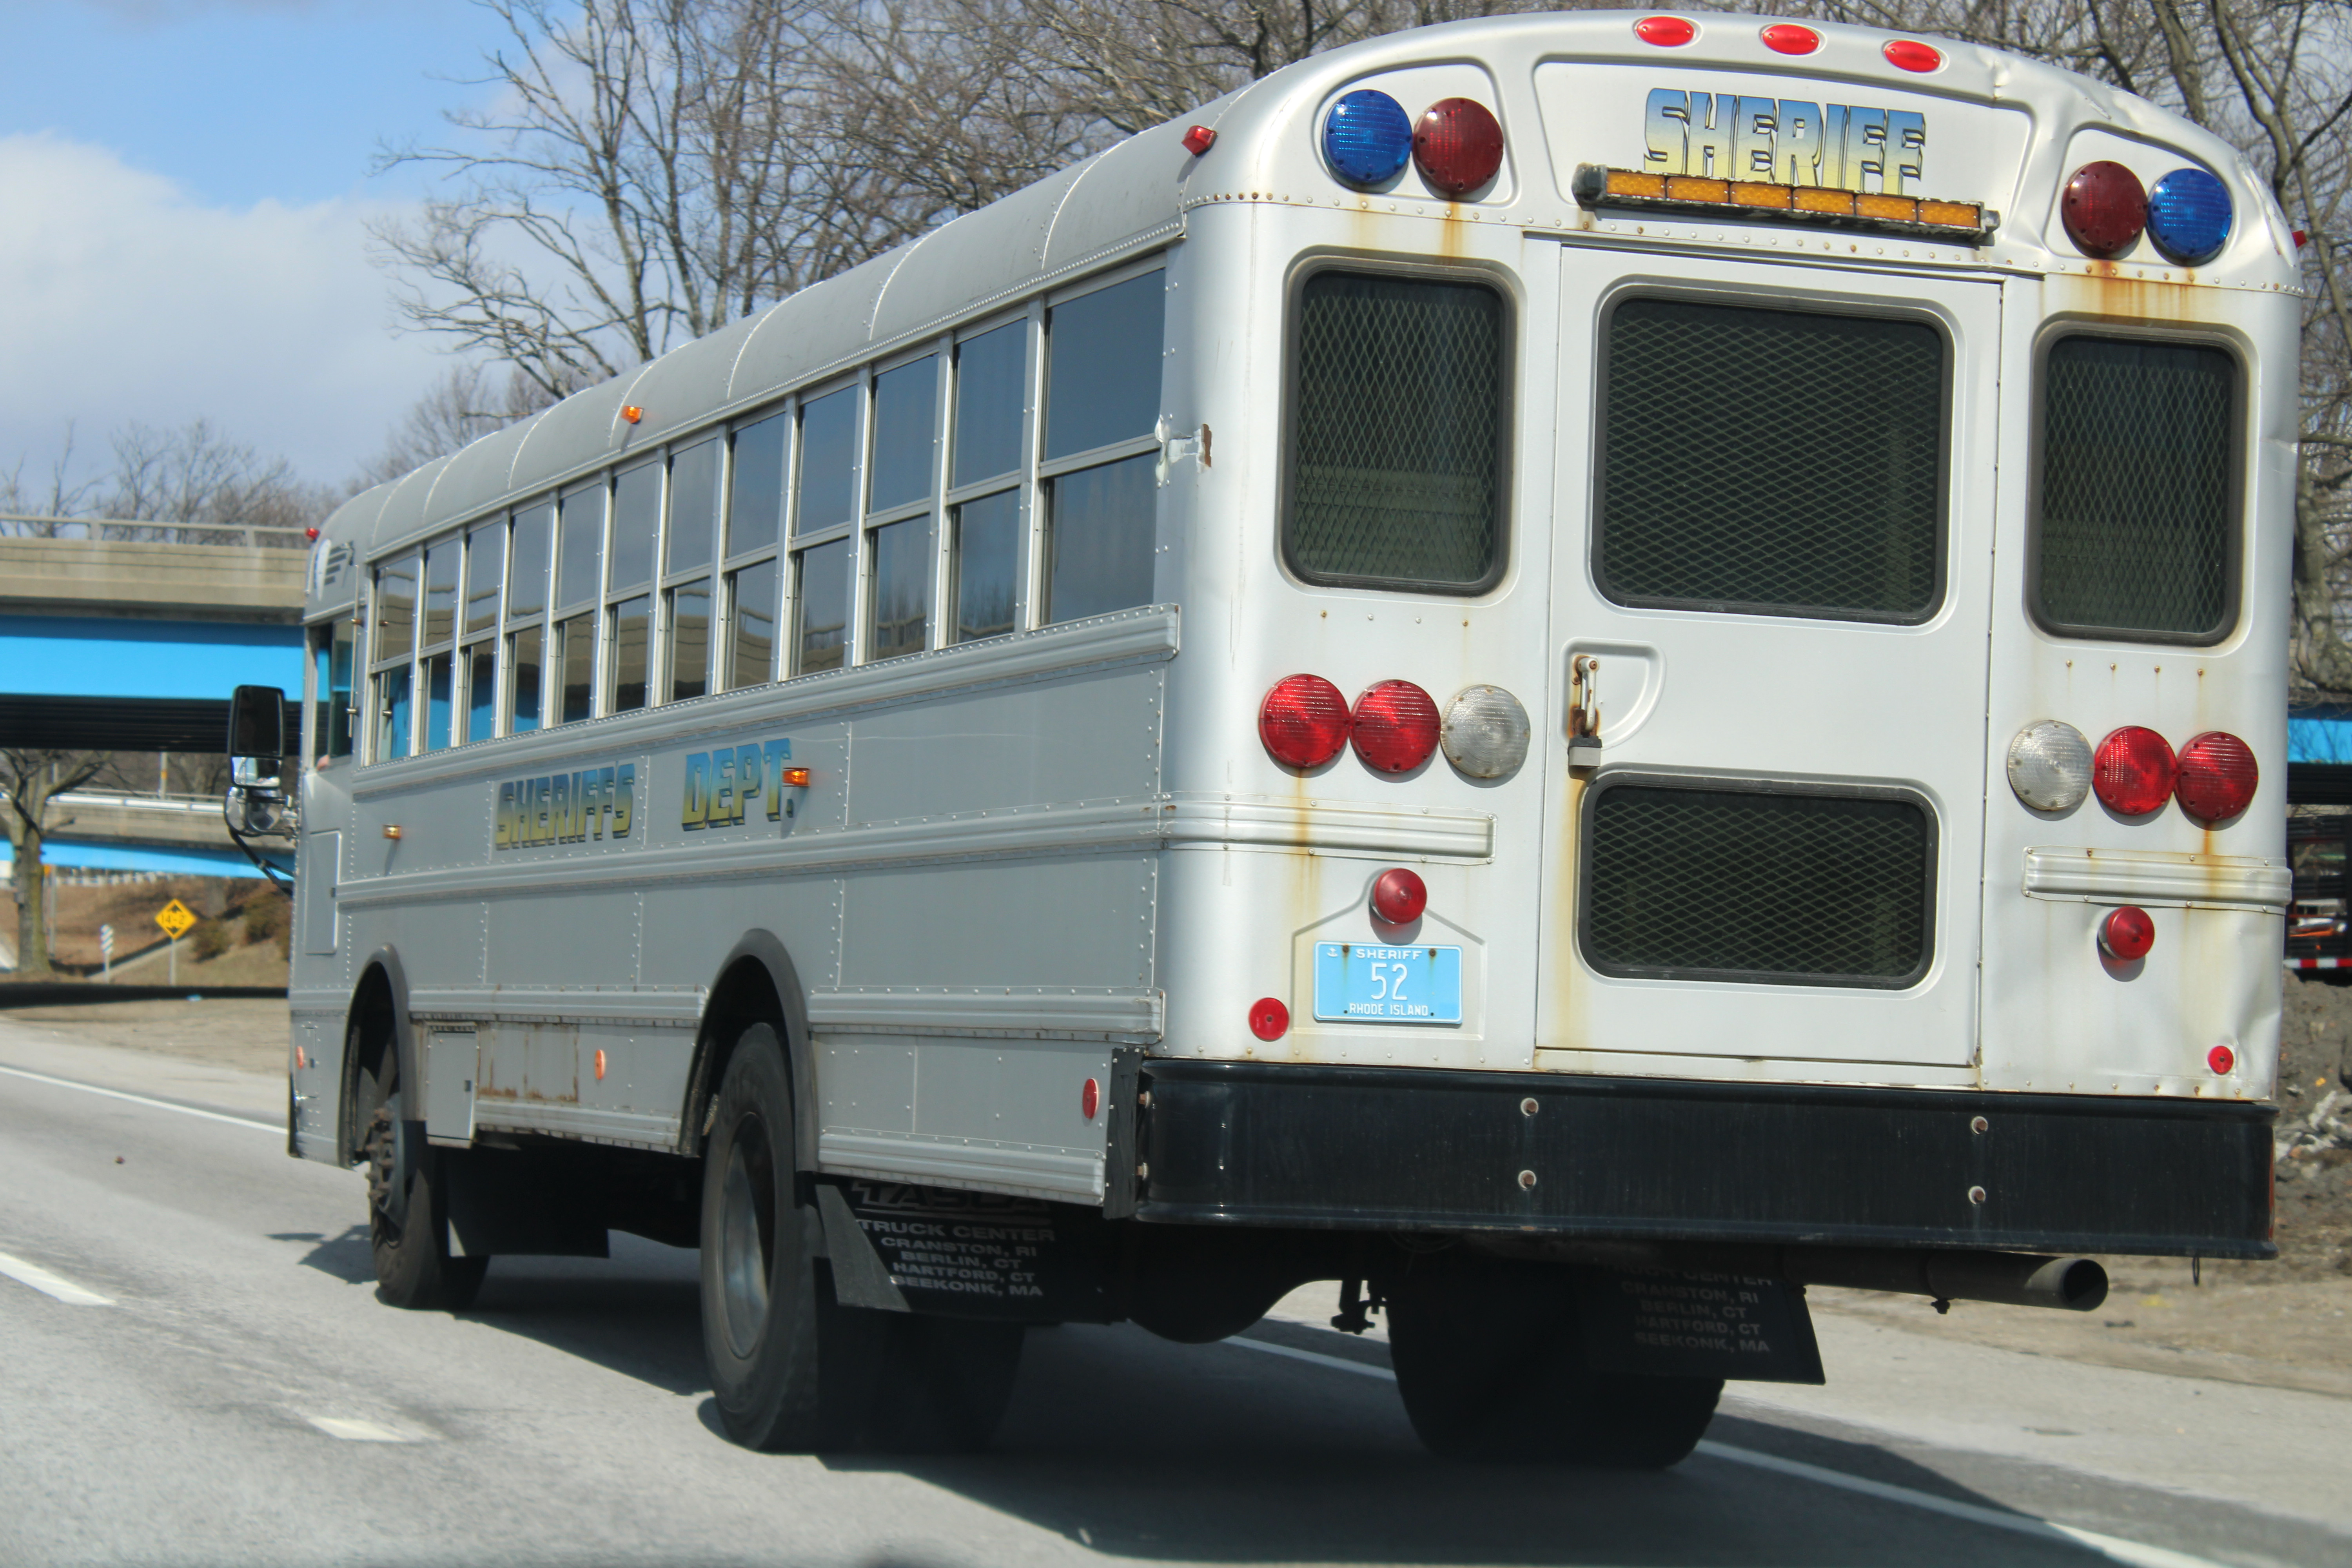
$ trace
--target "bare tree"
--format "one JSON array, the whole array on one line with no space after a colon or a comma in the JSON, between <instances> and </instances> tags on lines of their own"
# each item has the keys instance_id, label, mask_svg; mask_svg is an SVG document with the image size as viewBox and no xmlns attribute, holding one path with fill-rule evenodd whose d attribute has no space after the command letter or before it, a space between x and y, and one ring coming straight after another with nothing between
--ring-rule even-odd
<instances>
[{"instance_id":1,"label":"bare tree","mask_svg":"<svg viewBox=\"0 0 2352 1568\"><path fill-rule=\"evenodd\" d=\"M0 748L0 816L5 816L14 855L12 882L17 914L17 973L24 977L47 977L51 972L47 914L47 889L44 856L47 835L70 824L72 818L52 819L53 798L111 773L112 753L31 748Z\"/></svg>"},{"instance_id":2,"label":"bare tree","mask_svg":"<svg viewBox=\"0 0 2352 1568\"><path fill-rule=\"evenodd\" d=\"M347 489L352 493L394 479L439 457L452 455L472 442L551 405L556 398L537 382L510 367L502 374L476 363L451 365L390 429L383 449L357 470Z\"/></svg>"},{"instance_id":3,"label":"bare tree","mask_svg":"<svg viewBox=\"0 0 2352 1568\"><path fill-rule=\"evenodd\" d=\"M506 26L509 41L484 61L499 108L453 113L448 142L388 149L378 167L415 164L444 170L455 188L414 222L376 228L382 257L400 279L397 306L405 322L516 368L552 396L594 383L866 258L919 231L921 223L802 134L817 118L807 108L808 15L795 0L477 0Z\"/></svg>"},{"instance_id":4,"label":"bare tree","mask_svg":"<svg viewBox=\"0 0 2352 1568\"><path fill-rule=\"evenodd\" d=\"M179 542L234 542L245 537L226 531L256 527L299 531L323 516L333 498L325 488L304 481L287 459L261 455L253 446L234 440L201 417L173 430L131 422L118 428L110 441L110 463L104 471L81 481L70 482L72 428L44 489L29 489L20 482L23 459L0 483L0 511L19 514L0 524L0 531L36 537L152 538L159 532ZM289 545L300 543L298 531L275 541Z\"/></svg>"}]
</instances>

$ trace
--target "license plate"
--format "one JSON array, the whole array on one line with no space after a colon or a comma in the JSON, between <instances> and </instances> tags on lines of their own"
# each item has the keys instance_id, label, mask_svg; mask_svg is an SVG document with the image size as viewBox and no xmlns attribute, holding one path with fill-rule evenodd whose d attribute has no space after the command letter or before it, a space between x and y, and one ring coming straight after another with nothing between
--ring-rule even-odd
<instances>
[{"instance_id":1,"label":"license plate","mask_svg":"<svg viewBox=\"0 0 2352 1568\"><path fill-rule=\"evenodd\" d=\"M1461 1020L1461 948L1444 946L1395 946L1326 942L1316 946L1313 1017L1320 1021L1457 1023Z\"/></svg>"}]
</instances>

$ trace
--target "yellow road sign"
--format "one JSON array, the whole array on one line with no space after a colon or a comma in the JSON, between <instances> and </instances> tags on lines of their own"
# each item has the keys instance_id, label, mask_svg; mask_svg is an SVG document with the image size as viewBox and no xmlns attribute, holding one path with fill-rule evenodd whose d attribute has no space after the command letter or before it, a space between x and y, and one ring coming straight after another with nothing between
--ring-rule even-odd
<instances>
[{"instance_id":1,"label":"yellow road sign","mask_svg":"<svg viewBox=\"0 0 2352 1568\"><path fill-rule=\"evenodd\" d=\"M173 941L176 941L196 922L196 918L178 900L173 900L157 912L154 918L156 922Z\"/></svg>"}]
</instances>

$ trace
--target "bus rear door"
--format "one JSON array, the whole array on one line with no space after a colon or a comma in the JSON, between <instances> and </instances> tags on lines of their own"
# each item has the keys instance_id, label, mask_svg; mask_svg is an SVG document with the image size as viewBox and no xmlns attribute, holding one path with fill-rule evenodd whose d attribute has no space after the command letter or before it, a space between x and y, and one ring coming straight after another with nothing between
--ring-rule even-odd
<instances>
[{"instance_id":1,"label":"bus rear door","mask_svg":"<svg viewBox=\"0 0 2352 1568\"><path fill-rule=\"evenodd\" d=\"M1903 240L1837 235L1838 250L1889 258L1886 268L1666 258L1578 244L1564 249L1551 653L1554 707L1538 724L1548 746L1547 914L1538 998L1538 1065L1564 1070L1959 1085L1974 1082L1987 662L2001 343L1999 286L1901 268Z\"/></svg>"}]
</instances>

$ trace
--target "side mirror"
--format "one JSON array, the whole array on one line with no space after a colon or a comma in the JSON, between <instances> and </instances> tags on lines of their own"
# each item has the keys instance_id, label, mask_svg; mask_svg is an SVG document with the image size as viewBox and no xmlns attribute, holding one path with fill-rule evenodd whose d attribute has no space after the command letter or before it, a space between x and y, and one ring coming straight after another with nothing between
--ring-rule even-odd
<instances>
[{"instance_id":1,"label":"side mirror","mask_svg":"<svg viewBox=\"0 0 2352 1568\"><path fill-rule=\"evenodd\" d=\"M254 771L274 777L277 763L285 756L283 694L279 688L244 684L235 689L231 699L226 751L234 759L253 759L267 765Z\"/></svg>"}]
</instances>

